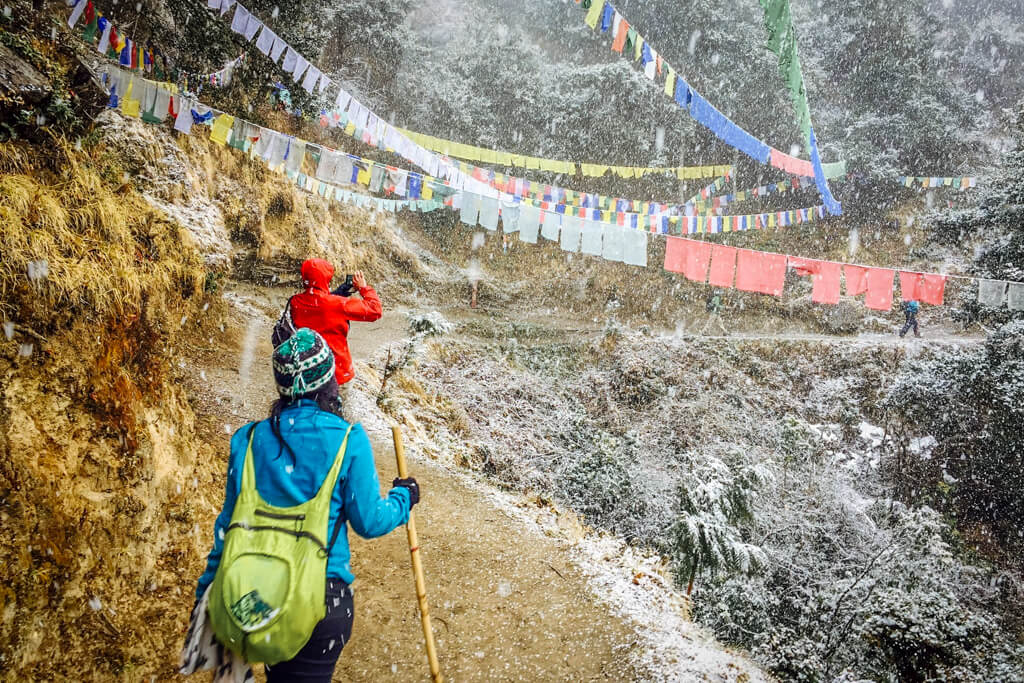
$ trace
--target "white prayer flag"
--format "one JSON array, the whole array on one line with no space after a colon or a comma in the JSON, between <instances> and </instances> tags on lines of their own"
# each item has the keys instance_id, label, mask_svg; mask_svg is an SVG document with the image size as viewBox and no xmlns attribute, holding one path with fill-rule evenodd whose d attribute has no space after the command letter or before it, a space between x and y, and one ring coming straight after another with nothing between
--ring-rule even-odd
<instances>
[{"instance_id":1,"label":"white prayer flag","mask_svg":"<svg viewBox=\"0 0 1024 683\"><path fill-rule=\"evenodd\" d=\"M288 73L292 73L297 65L299 57L298 53L290 46L287 46L287 50L282 65L283 70Z\"/></svg>"},{"instance_id":2,"label":"white prayer flag","mask_svg":"<svg viewBox=\"0 0 1024 683\"><path fill-rule=\"evenodd\" d=\"M222 0L207 0L208 9L219 10L222 4Z\"/></svg>"},{"instance_id":3,"label":"white prayer flag","mask_svg":"<svg viewBox=\"0 0 1024 683\"><path fill-rule=\"evenodd\" d=\"M622 262L624 257L625 243L625 236L623 227L613 224L605 225L603 237L602 257L607 260Z\"/></svg>"},{"instance_id":4,"label":"white prayer flag","mask_svg":"<svg viewBox=\"0 0 1024 683\"><path fill-rule=\"evenodd\" d=\"M302 88L305 89L308 93L312 94L314 88L321 75L320 70L314 66L309 66L302 83Z\"/></svg>"},{"instance_id":5,"label":"white prayer flag","mask_svg":"<svg viewBox=\"0 0 1024 683\"><path fill-rule=\"evenodd\" d=\"M1009 309L1012 311L1024 310L1024 283L1011 282L1008 286L1007 304Z\"/></svg>"},{"instance_id":6,"label":"white prayer flag","mask_svg":"<svg viewBox=\"0 0 1024 683\"><path fill-rule=\"evenodd\" d=\"M300 53L297 58L297 62L292 73L293 79L298 83L309 65L309 63Z\"/></svg>"},{"instance_id":7,"label":"white prayer flag","mask_svg":"<svg viewBox=\"0 0 1024 683\"><path fill-rule=\"evenodd\" d=\"M1000 308L1004 300L1006 288L1006 282L998 280L979 279L978 303L989 308Z\"/></svg>"},{"instance_id":8,"label":"white prayer flag","mask_svg":"<svg viewBox=\"0 0 1024 683\"><path fill-rule=\"evenodd\" d=\"M185 134L189 134L193 125L192 108L192 101L186 98L180 97L178 104L179 109L175 121L174 130L178 131Z\"/></svg>"},{"instance_id":9,"label":"white prayer flag","mask_svg":"<svg viewBox=\"0 0 1024 683\"><path fill-rule=\"evenodd\" d=\"M644 67L644 73L647 78L651 80L655 79L656 72L657 52L651 47L651 58Z\"/></svg>"},{"instance_id":10,"label":"white prayer flag","mask_svg":"<svg viewBox=\"0 0 1024 683\"><path fill-rule=\"evenodd\" d=\"M231 25L231 30L236 33L241 34L245 33L251 15L245 7L238 3L233 18Z\"/></svg>"},{"instance_id":11,"label":"white prayer flag","mask_svg":"<svg viewBox=\"0 0 1024 683\"><path fill-rule=\"evenodd\" d=\"M546 239L556 241L559 239L559 235L561 220L561 215L556 213L542 211L541 215L543 219L541 226L540 235Z\"/></svg>"},{"instance_id":12,"label":"white prayer flag","mask_svg":"<svg viewBox=\"0 0 1024 683\"><path fill-rule=\"evenodd\" d=\"M537 243L538 229L539 225L540 209L529 204L520 204L519 231L521 241L532 244Z\"/></svg>"},{"instance_id":13,"label":"white prayer flag","mask_svg":"<svg viewBox=\"0 0 1024 683\"><path fill-rule=\"evenodd\" d=\"M560 245L562 250L574 253L580 251L580 241L582 230L582 219L577 216L567 214L562 217L562 226L560 240Z\"/></svg>"},{"instance_id":14,"label":"white prayer flag","mask_svg":"<svg viewBox=\"0 0 1024 683\"><path fill-rule=\"evenodd\" d=\"M282 54L287 46L287 43L275 34L273 45L270 50L270 58L275 64L279 62Z\"/></svg>"},{"instance_id":15,"label":"white prayer flag","mask_svg":"<svg viewBox=\"0 0 1024 683\"><path fill-rule=\"evenodd\" d=\"M106 53L109 48L110 42L110 33L113 27L112 23L108 21L106 26L103 31L97 47L98 52L102 53Z\"/></svg>"},{"instance_id":16,"label":"white prayer flag","mask_svg":"<svg viewBox=\"0 0 1024 683\"><path fill-rule=\"evenodd\" d=\"M341 88L337 96L335 103L335 109L339 112L345 111L351 98L350 94L343 88Z\"/></svg>"},{"instance_id":17,"label":"white prayer flag","mask_svg":"<svg viewBox=\"0 0 1024 683\"><path fill-rule=\"evenodd\" d=\"M230 9L235 2L235 0L221 0L221 7L220 12L221 16L225 15Z\"/></svg>"},{"instance_id":18,"label":"white prayer flag","mask_svg":"<svg viewBox=\"0 0 1024 683\"><path fill-rule=\"evenodd\" d=\"M625 239L623 260L626 264L644 267L647 265L647 254L648 232L642 229L625 229L624 232Z\"/></svg>"},{"instance_id":19,"label":"white prayer flag","mask_svg":"<svg viewBox=\"0 0 1024 683\"><path fill-rule=\"evenodd\" d=\"M581 253L599 256L602 254L602 235L603 231L601 223L589 219L584 221L582 233Z\"/></svg>"},{"instance_id":20,"label":"white prayer flag","mask_svg":"<svg viewBox=\"0 0 1024 683\"><path fill-rule=\"evenodd\" d=\"M251 14L243 34L247 41L251 41L257 32L264 24Z\"/></svg>"},{"instance_id":21,"label":"white prayer flag","mask_svg":"<svg viewBox=\"0 0 1024 683\"><path fill-rule=\"evenodd\" d=\"M321 95L331 82L326 73L322 73L320 79L318 91Z\"/></svg>"},{"instance_id":22,"label":"white prayer flag","mask_svg":"<svg viewBox=\"0 0 1024 683\"><path fill-rule=\"evenodd\" d=\"M68 20L68 24L69 28L73 28L80 18L87 5L87 0L77 0L77 2L74 6Z\"/></svg>"},{"instance_id":23,"label":"white prayer flag","mask_svg":"<svg viewBox=\"0 0 1024 683\"><path fill-rule=\"evenodd\" d=\"M519 231L519 207L518 203L503 200L501 206L501 214L502 228L504 233L514 233Z\"/></svg>"},{"instance_id":24,"label":"white prayer flag","mask_svg":"<svg viewBox=\"0 0 1024 683\"><path fill-rule=\"evenodd\" d=\"M277 36L274 32L264 25L256 44L257 49L263 54L268 56Z\"/></svg>"},{"instance_id":25,"label":"white prayer flag","mask_svg":"<svg viewBox=\"0 0 1024 683\"><path fill-rule=\"evenodd\" d=\"M481 200L480 221L480 225L486 229L492 231L497 229L499 214L499 209L498 200L491 198L484 198Z\"/></svg>"}]
</instances>

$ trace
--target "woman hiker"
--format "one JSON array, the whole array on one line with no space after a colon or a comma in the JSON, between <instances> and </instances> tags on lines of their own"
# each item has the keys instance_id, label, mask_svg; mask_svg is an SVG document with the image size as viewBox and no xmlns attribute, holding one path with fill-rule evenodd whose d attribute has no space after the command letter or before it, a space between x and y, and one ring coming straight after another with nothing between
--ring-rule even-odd
<instances>
[{"instance_id":1,"label":"woman hiker","mask_svg":"<svg viewBox=\"0 0 1024 683\"><path fill-rule=\"evenodd\" d=\"M353 272L350 290L345 283L332 292L329 288L335 269L330 263L322 259L309 259L302 264L301 273L304 291L290 298L291 317L295 328L308 327L323 336L334 355L337 383L340 389L339 405L343 408L347 394L347 383L355 376L347 339L351 322L374 322L382 317L381 301L373 288L368 285L362 272ZM360 297L351 296L357 291Z\"/></svg>"},{"instance_id":2,"label":"woman hiker","mask_svg":"<svg viewBox=\"0 0 1024 683\"><path fill-rule=\"evenodd\" d=\"M328 683L342 649L351 636L353 618L352 574L346 524L365 539L380 537L408 521L411 507L420 500L416 479L395 479L387 497L381 497L370 441L360 424L350 425L331 410L338 392L334 355L321 335L303 327L274 351L273 370L279 398L273 403L269 418L240 428L232 437L224 505L215 523L213 546L196 590L197 605L210 605L208 613L200 615L223 642L213 606L217 595L204 599L212 583L210 594L240 592L245 596L231 605L232 615L244 608L243 623L260 625L271 622L276 612L266 594L283 593L278 585L260 586L259 590L226 586L227 581L244 582L254 574L251 567L215 583L218 570L246 560L236 549L262 532L271 547L284 547L288 553L305 537L313 537L310 553L326 556L326 579L323 598L327 614L312 628L312 634L293 658L266 666L267 683L297 680ZM316 529L315 514L285 515L260 510L285 510L316 499L325 503L329 499L326 529ZM327 495L317 495L329 478L336 482ZM241 534L229 549L224 557L226 536ZM193 638L192 626L185 650L206 636L201 634ZM245 516L252 500L258 500L254 516ZM246 652L245 636L233 651ZM306 520L299 522L275 522L274 517ZM257 495L242 490L253 484ZM294 534L297 542L280 543ZM193 658L205 664L206 653ZM255 645L264 645L261 633ZM276 523L281 526L264 531Z\"/></svg>"}]
</instances>

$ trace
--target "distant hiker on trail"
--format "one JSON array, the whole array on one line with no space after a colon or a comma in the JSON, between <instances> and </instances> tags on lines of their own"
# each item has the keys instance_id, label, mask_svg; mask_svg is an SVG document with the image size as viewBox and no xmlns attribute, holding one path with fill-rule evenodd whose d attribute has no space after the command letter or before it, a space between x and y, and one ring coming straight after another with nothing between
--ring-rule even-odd
<instances>
[{"instance_id":1,"label":"distant hiker on trail","mask_svg":"<svg viewBox=\"0 0 1024 683\"><path fill-rule=\"evenodd\" d=\"M410 510L420 499L416 479L396 479L386 498L381 497L370 441L360 424L350 425L330 410L337 393L334 358L323 337L311 330L301 328L274 351L273 369L279 395L268 419L242 427L232 436L224 505L215 523L213 546L196 590L196 601L181 663L182 674L226 665L237 677L216 680L243 680L250 663L266 663L267 682L302 681L330 683L336 662L351 635L354 610L347 524L363 538L381 537L409 520Z\"/></svg>"},{"instance_id":2,"label":"distant hiker on trail","mask_svg":"<svg viewBox=\"0 0 1024 683\"><path fill-rule=\"evenodd\" d=\"M290 298L281 322L275 327L274 342L275 347L287 338L287 334L278 334L283 323L290 317L289 331L303 327L316 331L326 340L335 358L337 382L340 388L337 409L340 417L345 403L347 384L354 376L353 366L347 339L351 322L374 322L382 317L381 301L373 288L368 285L362 272L356 271L341 285L333 291L328 290L335 271L330 263L322 259L309 259L302 264L301 272L304 291ZM359 297L352 296L358 291Z\"/></svg>"},{"instance_id":3,"label":"distant hiker on trail","mask_svg":"<svg viewBox=\"0 0 1024 683\"><path fill-rule=\"evenodd\" d=\"M728 335L729 333L723 323L721 314L722 308L722 297L721 290L715 289L707 300L706 305L706 310L709 314L707 319L699 334L704 335L712 324L716 324L721 330L723 335Z\"/></svg>"},{"instance_id":4,"label":"distant hiker on trail","mask_svg":"<svg viewBox=\"0 0 1024 683\"><path fill-rule=\"evenodd\" d=\"M915 337L920 337L917 315L919 311L920 307L919 303L915 300L911 300L905 304L904 309L906 321L905 324L899 333L899 337L903 338L909 329L913 328Z\"/></svg>"}]
</instances>

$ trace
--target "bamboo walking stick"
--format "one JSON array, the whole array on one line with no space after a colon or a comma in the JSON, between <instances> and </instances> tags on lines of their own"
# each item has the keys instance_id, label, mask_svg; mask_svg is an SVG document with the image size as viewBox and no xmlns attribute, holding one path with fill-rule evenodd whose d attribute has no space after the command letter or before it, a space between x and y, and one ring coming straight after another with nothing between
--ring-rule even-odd
<instances>
[{"instance_id":1,"label":"bamboo walking stick","mask_svg":"<svg viewBox=\"0 0 1024 683\"><path fill-rule=\"evenodd\" d=\"M410 509L409 519L406 526L408 539L422 626L426 642L426 647L432 680L436 683L443 683L444 679L440 671L430 620L429 611L426 598L425 581L420 557L418 553L419 547L413 514ZM407 470L401 433L398 426L393 426L392 431L399 478L407 478Z\"/></svg>"}]
</instances>

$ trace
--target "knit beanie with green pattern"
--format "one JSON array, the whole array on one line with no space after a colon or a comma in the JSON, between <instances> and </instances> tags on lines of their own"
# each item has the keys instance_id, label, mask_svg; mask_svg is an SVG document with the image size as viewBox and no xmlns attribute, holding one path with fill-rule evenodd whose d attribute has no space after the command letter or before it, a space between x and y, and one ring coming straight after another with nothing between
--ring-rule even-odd
<instances>
[{"instance_id":1,"label":"knit beanie with green pattern","mask_svg":"<svg viewBox=\"0 0 1024 683\"><path fill-rule=\"evenodd\" d=\"M308 328L300 328L288 339L276 348L273 355L273 371L279 395L286 398L297 398L314 393L330 382L335 375L335 365L333 353L321 335Z\"/></svg>"}]
</instances>

